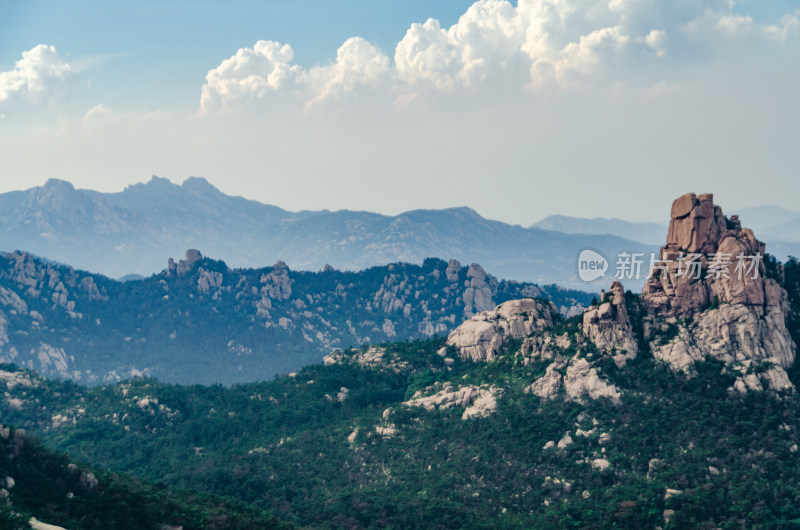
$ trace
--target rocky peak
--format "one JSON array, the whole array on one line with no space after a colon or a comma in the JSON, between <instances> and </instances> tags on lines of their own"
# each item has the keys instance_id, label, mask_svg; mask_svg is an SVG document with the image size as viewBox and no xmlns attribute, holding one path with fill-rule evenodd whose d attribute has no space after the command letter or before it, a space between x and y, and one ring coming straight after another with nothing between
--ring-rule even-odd
<instances>
[{"instance_id":1,"label":"rocky peak","mask_svg":"<svg viewBox=\"0 0 800 530\"><path fill-rule=\"evenodd\" d=\"M756 239L752 229L742 228L737 216L727 219L719 206L714 205L712 194L696 195L690 192L673 201L667 243L660 250L659 263L643 289L644 302L651 312L667 317L685 317L719 303L741 304L756 307L781 305L781 289L774 280L767 278L764 263L765 245Z\"/></svg>"},{"instance_id":2,"label":"rocky peak","mask_svg":"<svg viewBox=\"0 0 800 530\"><path fill-rule=\"evenodd\" d=\"M498 283L495 278L487 274L483 268L477 263L472 263L469 267L467 273L467 284L463 296L465 316L470 317L475 314L496 307L493 298L494 291L497 287Z\"/></svg>"},{"instance_id":3,"label":"rocky peak","mask_svg":"<svg viewBox=\"0 0 800 530\"><path fill-rule=\"evenodd\" d=\"M262 284L260 292L263 299L289 300L292 294L292 281L289 276L289 267L282 261L278 260L273 266L271 271L267 274L261 274L260 283ZM272 305L266 302L265 305Z\"/></svg>"},{"instance_id":4,"label":"rocky peak","mask_svg":"<svg viewBox=\"0 0 800 530\"><path fill-rule=\"evenodd\" d=\"M713 194L702 194L698 196L693 193L688 193L676 199L671 208L670 221L667 238L667 248L672 251L685 250L689 252L714 253L722 235L727 228L728 223L719 206L715 206L713 202Z\"/></svg>"},{"instance_id":5,"label":"rocky peak","mask_svg":"<svg viewBox=\"0 0 800 530\"><path fill-rule=\"evenodd\" d=\"M457 282L459 277L459 272L461 269L461 264L458 260L454 259L450 259L446 268L445 273L447 280L452 283Z\"/></svg>"},{"instance_id":6,"label":"rocky peak","mask_svg":"<svg viewBox=\"0 0 800 530\"><path fill-rule=\"evenodd\" d=\"M720 207L714 204L712 194L696 195L690 192L673 201L667 241L660 251L660 261L655 266L643 289L642 300L645 312L644 333L655 358L667 362L674 370L689 370L694 361L713 358L732 364L741 375L733 389L743 391L764 387L779 390L792 386L784 370L794 363L796 348L786 326L788 300L786 292L775 279L767 277L764 261L765 245L756 238L752 230L742 227L737 216L725 217Z\"/></svg>"},{"instance_id":7,"label":"rocky peak","mask_svg":"<svg viewBox=\"0 0 800 530\"><path fill-rule=\"evenodd\" d=\"M168 263L168 271L172 274L182 275L190 271L195 263L203 259L201 252L195 249L189 249L185 251L185 259L182 259L176 264L173 258L169 258Z\"/></svg>"},{"instance_id":8,"label":"rocky peak","mask_svg":"<svg viewBox=\"0 0 800 530\"><path fill-rule=\"evenodd\" d=\"M584 313L582 329L584 335L588 338L600 349L611 353L617 365L622 367L628 359L635 358L638 352L638 346L633 334L632 328L628 313L624 288L620 282L614 280L608 293L602 292L599 306L587 308Z\"/></svg>"}]
</instances>

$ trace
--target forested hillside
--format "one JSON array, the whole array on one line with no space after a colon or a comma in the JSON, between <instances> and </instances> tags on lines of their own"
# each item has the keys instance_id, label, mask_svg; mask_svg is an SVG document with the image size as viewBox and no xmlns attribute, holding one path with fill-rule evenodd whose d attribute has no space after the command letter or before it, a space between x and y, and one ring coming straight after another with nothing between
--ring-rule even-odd
<instances>
[{"instance_id":1,"label":"forested hillside","mask_svg":"<svg viewBox=\"0 0 800 530\"><path fill-rule=\"evenodd\" d=\"M230 383L268 379L322 359L330 350L368 343L444 335L472 315L507 300L527 296L550 297L565 315L579 312L592 298L586 292L500 280L486 273L478 264L463 266L455 260L428 259L421 265L397 263L356 272L337 271L329 267L319 272L292 271L283 263L256 269L231 269L224 263L191 250L185 260L171 261L163 272L143 279L121 282L21 253L0 254L0 359L36 370L43 375L93 384L113 382L139 375L149 375L164 381L187 383Z\"/></svg>"}]
</instances>

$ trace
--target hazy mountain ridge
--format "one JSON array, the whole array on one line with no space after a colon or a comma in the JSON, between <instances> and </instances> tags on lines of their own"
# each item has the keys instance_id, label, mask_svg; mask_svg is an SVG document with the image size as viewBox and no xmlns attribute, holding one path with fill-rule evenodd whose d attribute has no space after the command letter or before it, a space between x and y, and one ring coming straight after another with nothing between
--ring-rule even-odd
<instances>
[{"instance_id":1,"label":"hazy mountain ridge","mask_svg":"<svg viewBox=\"0 0 800 530\"><path fill-rule=\"evenodd\" d=\"M91 383L111 382L139 374L153 375L165 381L225 383L266 379L316 361L336 347L445 334L460 323L462 319L505 300L527 296L552 298L564 314L573 314L589 302L591 295L582 292L495 279L478 265L462 266L459 262L428 259L421 265L397 263L351 273L328 268L321 272L293 271L281 262L257 269L229 269L225 262L204 258L195 251L160 273L141 280L121 282L21 253L0 254L0 359L33 368L46 375Z\"/></svg>"},{"instance_id":2,"label":"hazy mountain ridge","mask_svg":"<svg viewBox=\"0 0 800 530\"><path fill-rule=\"evenodd\" d=\"M551 215L535 223L530 227L576 234L611 234L628 239L648 244L656 244L660 242L666 229L666 224L650 223L638 223L627 221L617 218L585 218L557 215Z\"/></svg>"},{"instance_id":3,"label":"hazy mountain ridge","mask_svg":"<svg viewBox=\"0 0 800 530\"><path fill-rule=\"evenodd\" d=\"M327 263L339 269L358 270L395 261L418 263L433 256L480 263L500 277L543 284L556 283L578 288L583 286L576 274L576 259L581 250L592 247L611 257L621 251L650 252L654 247L608 235L574 235L517 226L485 219L467 207L438 210L415 210L392 216L360 211L312 211L292 212L239 197L226 196L202 178L189 178L180 186L155 176L148 182L134 185L117 194L75 189L70 183L53 179L41 187L0 195L0 203L6 206L0 214L0 248L7 251L24 250L87 270L117 277L132 273L148 275L161 269L164 256L181 254L185 248L200 248L210 255L223 256L234 267L251 267L282 260L297 270L321 270Z\"/></svg>"},{"instance_id":4,"label":"hazy mountain ridge","mask_svg":"<svg viewBox=\"0 0 800 530\"><path fill-rule=\"evenodd\" d=\"M781 259L800 255L800 213L788 210L777 206L764 205L762 206L732 210L731 214L738 215L743 226L751 228L768 244L768 251ZM631 222L616 218L587 218L553 215L545 218L532 225L531 228L555 230L571 234L602 234L613 235L647 244L656 244L661 242L667 226L656 223Z\"/></svg>"}]
</instances>

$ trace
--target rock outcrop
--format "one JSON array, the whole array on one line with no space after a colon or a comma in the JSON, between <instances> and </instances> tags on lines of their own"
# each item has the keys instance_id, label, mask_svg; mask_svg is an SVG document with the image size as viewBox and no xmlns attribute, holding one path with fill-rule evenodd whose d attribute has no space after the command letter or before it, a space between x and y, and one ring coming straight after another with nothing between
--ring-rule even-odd
<instances>
[{"instance_id":1,"label":"rock outcrop","mask_svg":"<svg viewBox=\"0 0 800 530\"><path fill-rule=\"evenodd\" d=\"M673 202L671 218L666 245L660 249L659 263L643 289L643 297L648 307L655 315L666 317L684 317L713 305L724 303L748 305L755 308L780 306L783 291L775 281L766 277L764 264L765 244L757 240L750 229L742 228L737 216L725 217L720 207L713 204L713 194L686 194Z\"/></svg>"},{"instance_id":2,"label":"rock outcrop","mask_svg":"<svg viewBox=\"0 0 800 530\"><path fill-rule=\"evenodd\" d=\"M602 293L599 306L589 308L584 312L582 328L584 335L595 344L597 348L609 352L618 366L624 366L627 360L635 358L638 352L638 347L629 318L624 289L620 282L616 281L612 283L608 294Z\"/></svg>"},{"instance_id":3,"label":"rock outcrop","mask_svg":"<svg viewBox=\"0 0 800 530\"><path fill-rule=\"evenodd\" d=\"M185 259L181 259L177 264L171 257L168 261L168 272L179 275L183 275L190 271L195 263L203 259L201 252L195 249L189 249L185 251Z\"/></svg>"},{"instance_id":4,"label":"rock outcrop","mask_svg":"<svg viewBox=\"0 0 800 530\"><path fill-rule=\"evenodd\" d=\"M498 407L497 399L502 393L502 389L494 386L489 387L470 385L454 388L450 382L445 382L439 390L437 386L428 387L423 391L417 391L410 400L402 403L407 406L418 406L428 410L441 410L457 407L465 407L461 420L486 417L494 413Z\"/></svg>"},{"instance_id":5,"label":"rock outcrop","mask_svg":"<svg viewBox=\"0 0 800 530\"><path fill-rule=\"evenodd\" d=\"M353 363L368 368L391 371L397 373L408 369L410 364L406 361L398 359L396 355L388 353L385 348L379 347L370 347L363 351L357 350L347 350L349 351L336 350L323 358L323 364L327 365Z\"/></svg>"},{"instance_id":6,"label":"rock outcrop","mask_svg":"<svg viewBox=\"0 0 800 530\"><path fill-rule=\"evenodd\" d=\"M542 330L553 325L558 314L557 310L552 303L529 299L507 301L492 310L484 311L470 318L449 334L447 344L456 348L461 358L479 362L493 360L501 350L504 343L508 339L524 337L537 330Z\"/></svg>"},{"instance_id":7,"label":"rock outcrop","mask_svg":"<svg viewBox=\"0 0 800 530\"><path fill-rule=\"evenodd\" d=\"M497 286L497 280L487 274L483 268L477 263L472 263L469 267L467 273L467 285L463 295L464 305L464 314L468 318L479 312L488 310L495 306L493 298L493 291Z\"/></svg>"},{"instance_id":8,"label":"rock outcrop","mask_svg":"<svg viewBox=\"0 0 800 530\"><path fill-rule=\"evenodd\" d=\"M565 399L580 402L586 397L593 399L608 398L615 403L620 403L621 394L617 388L603 379L596 368L585 358L581 358L577 355L570 359L558 355L553 362L547 368L545 374L525 389L525 393L531 393L543 399L552 399L558 396L563 390Z\"/></svg>"},{"instance_id":9,"label":"rock outcrop","mask_svg":"<svg viewBox=\"0 0 800 530\"><path fill-rule=\"evenodd\" d=\"M796 348L786 326L786 316L789 310L787 294L775 279L767 277L764 261L765 244L757 240L751 229L742 228L737 216L725 217L720 207L713 204L712 194L685 194L674 201L666 245L660 249L660 258L643 289L642 301L645 311L644 332L655 358L664 361L675 370L688 370L695 361L712 358L735 365L740 375L733 389L740 391L762 388L781 390L792 387L784 370L794 363Z\"/></svg>"},{"instance_id":10,"label":"rock outcrop","mask_svg":"<svg viewBox=\"0 0 800 530\"><path fill-rule=\"evenodd\" d=\"M260 279L262 285L260 293L263 297L279 300L288 300L292 294L292 283L288 273L288 266L284 262L279 260L274 265L271 272L267 274L263 274Z\"/></svg>"}]
</instances>

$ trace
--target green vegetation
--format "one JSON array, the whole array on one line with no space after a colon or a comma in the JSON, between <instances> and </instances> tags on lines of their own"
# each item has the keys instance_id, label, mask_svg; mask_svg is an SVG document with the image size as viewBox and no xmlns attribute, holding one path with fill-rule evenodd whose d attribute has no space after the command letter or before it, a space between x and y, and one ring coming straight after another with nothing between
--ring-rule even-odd
<instances>
[{"instance_id":1,"label":"green vegetation","mask_svg":"<svg viewBox=\"0 0 800 530\"><path fill-rule=\"evenodd\" d=\"M71 462L67 457L44 448L39 441L13 429L0 436L0 476L3 480L5 496L0 501L0 527L12 529L30 528L27 522L32 515L44 522L55 522L68 528L95 529L119 528L134 529L148 529L181 526L186 529L277 529L290 527L239 502L212 495L169 489L163 484L153 484L121 474L82 468Z\"/></svg>"},{"instance_id":2,"label":"green vegetation","mask_svg":"<svg viewBox=\"0 0 800 530\"><path fill-rule=\"evenodd\" d=\"M800 518L800 459L795 451L800 429L800 397L758 393L732 397L727 390L733 380L714 362L698 364L693 379L672 373L643 355L621 370L611 362L602 364L605 376L624 392L621 406L602 399L580 404L559 399L545 402L523 391L544 370L545 363L521 364L514 343L495 363L479 364L455 361L449 369L437 353L442 340L388 344L382 365L364 366L356 362L362 350L349 351L341 363L308 366L295 376L231 387L177 386L144 379L93 388L34 379L32 387L17 383L8 395L24 401L17 410L8 410L9 421L34 431L52 445L78 458L171 486L227 495L301 525L329 527L473 527L638 528L664 525L664 510L674 510L669 527L789 528ZM399 403L436 383L499 385L506 390L495 415L462 421L460 408L429 411ZM564 449L542 449L550 441L557 442L567 433L574 441ZM375 427L393 425L399 433L390 439L378 435ZM576 332L577 318L562 323L559 332ZM603 472L591 464L605 458L611 466ZM57 427L52 417L61 414L67 418ZM348 388L344 400L336 398L342 387ZM681 493L665 498L668 487Z\"/></svg>"}]
</instances>

